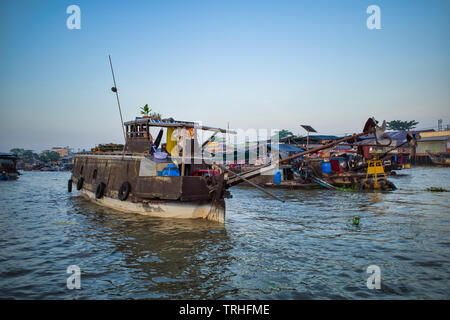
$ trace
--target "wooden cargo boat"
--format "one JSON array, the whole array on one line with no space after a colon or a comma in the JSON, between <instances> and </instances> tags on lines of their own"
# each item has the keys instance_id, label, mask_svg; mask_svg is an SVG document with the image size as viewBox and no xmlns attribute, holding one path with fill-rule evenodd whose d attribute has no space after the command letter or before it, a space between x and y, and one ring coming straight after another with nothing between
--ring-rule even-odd
<instances>
[{"instance_id":1,"label":"wooden cargo boat","mask_svg":"<svg viewBox=\"0 0 450 320\"><path fill-rule=\"evenodd\" d=\"M428 155L431 160L433 164L440 166L450 166L450 154L444 154L434 155L430 153L428 153Z\"/></svg>"},{"instance_id":2,"label":"wooden cargo boat","mask_svg":"<svg viewBox=\"0 0 450 320\"><path fill-rule=\"evenodd\" d=\"M201 148L197 141L197 129L206 130L215 132L236 133L229 130L200 126L195 123L147 118L138 119L125 123L126 133L126 142L123 152L91 152L74 154L74 162L73 173L68 186L70 192L73 183L81 195L100 205L106 206L120 211L138 213L157 217L174 218L202 218L223 223L225 219L225 204L224 197L230 197L224 177L224 172L202 157L198 158L195 153L187 151ZM160 131L155 141L150 132L150 127L161 127ZM166 145L162 144L162 150L157 152L160 143L164 132L166 128ZM174 130L179 130L179 136ZM189 143L193 148L188 148Z\"/></svg>"},{"instance_id":3,"label":"wooden cargo boat","mask_svg":"<svg viewBox=\"0 0 450 320\"><path fill-rule=\"evenodd\" d=\"M0 153L0 180L14 180L18 178L20 174L16 168L17 164L18 157L14 154L10 153Z\"/></svg>"}]
</instances>

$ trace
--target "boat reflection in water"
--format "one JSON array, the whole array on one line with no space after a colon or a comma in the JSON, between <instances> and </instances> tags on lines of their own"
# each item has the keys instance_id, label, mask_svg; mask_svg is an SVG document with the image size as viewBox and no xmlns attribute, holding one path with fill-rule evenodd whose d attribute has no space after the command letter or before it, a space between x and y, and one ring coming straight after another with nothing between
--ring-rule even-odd
<instances>
[{"instance_id":1,"label":"boat reflection in water","mask_svg":"<svg viewBox=\"0 0 450 320\"><path fill-rule=\"evenodd\" d=\"M109 247L113 253L105 254L104 262L98 261L94 262L97 267L84 266L83 271L84 276L83 280L86 287L94 287L99 278L105 278L105 271L110 275L111 290L118 289L113 285L120 283L121 291L134 292L133 298L166 298L175 297L180 298L180 292L184 292L186 298L192 297L194 291L197 297L217 299L230 292L226 290L225 284L232 274L227 267L232 261L230 253L232 246L224 225L202 219L192 219L150 218L137 214L127 214L107 208L97 206L82 197L78 196L70 198L78 221L81 214L86 221L78 226L83 229L76 232L69 232L74 241L78 241L77 237L82 233L84 246L88 244L94 248L102 241L102 247ZM105 283L97 283L101 290L105 290ZM129 279L125 285L124 277Z\"/></svg>"}]
</instances>

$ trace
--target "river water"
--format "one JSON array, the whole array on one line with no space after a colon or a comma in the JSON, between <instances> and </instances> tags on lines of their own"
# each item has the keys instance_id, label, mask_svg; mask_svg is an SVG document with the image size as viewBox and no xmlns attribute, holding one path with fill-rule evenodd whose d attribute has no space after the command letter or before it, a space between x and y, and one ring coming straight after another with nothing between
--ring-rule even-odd
<instances>
[{"instance_id":1,"label":"river water","mask_svg":"<svg viewBox=\"0 0 450 320\"><path fill-rule=\"evenodd\" d=\"M387 193L369 193L321 190L270 190L287 201L281 203L252 188L236 187L231 189L233 199L227 199L226 225L200 220L171 220L122 213L95 205L81 198L76 191L67 193L68 172L26 172L16 181L0 181L0 298L35 299L323 299L450 299L450 192L425 192L426 187L442 187L450 190L450 169L417 167L398 172L406 175L390 178L400 189ZM67 267L77 265L81 271L81 289L68 290L67 285ZM367 280L370 275L366 270L371 264L380 268L381 289L368 289ZM359 227L351 224L355 216L361 217Z\"/></svg>"}]
</instances>

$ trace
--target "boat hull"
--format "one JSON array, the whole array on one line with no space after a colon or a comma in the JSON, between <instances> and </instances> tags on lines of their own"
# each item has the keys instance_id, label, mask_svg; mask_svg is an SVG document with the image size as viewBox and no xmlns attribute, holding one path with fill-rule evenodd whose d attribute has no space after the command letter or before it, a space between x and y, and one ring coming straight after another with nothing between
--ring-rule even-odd
<instances>
[{"instance_id":1,"label":"boat hull","mask_svg":"<svg viewBox=\"0 0 450 320\"><path fill-rule=\"evenodd\" d=\"M14 180L18 179L19 175L16 173L7 173L6 175L2 174L0 174L0 181L3 181Z\"/></svg>"},{"instance_id":2,"label":"boat hull","mask_svg":"<svg viewBox=\"0 0 450 320\"><path fill-rule=\"evenodd\" d=\"M438 156L433 155L429 153L428 154L428 155L434 165L447 167L450 166L450 156L447 154L442 154Z\"/></svg>"},{"instance_id":3,"label":"boat hull","mask_svg":"<svg viewBox=\"0 0 450 320\"><path fill-rule=\"evenodd\" d=\"M74 155L74 166L72 176L69 182L69 193L74 185L80 194L94 203L121 211L142 214L150 216L168 218L196 219L201 218L224 223L225 217L224 184L223 174L214 178L210 177L187 175L157 175L157 172L163 172L167 165L173 163L168 161L158 162L151 156L112 154L102 154L89 153Z\"/></svg>"},{"instance_id":4,"label":"boat hull","mask_svg":"<svg viewBox=\"0 0 450 320\"><path fill-rule=\"evenodd\" d=\"M105 196L99 199L96 198L95 193L85 189L77 191L85 198L96 204L111 208L126 213L135 213L154 217L188 219L204 219L221 223L224 223L225 219L225 201L191 202L169 201L162 200L141 202L122 201Z\"/></svg>"}]
</instances>

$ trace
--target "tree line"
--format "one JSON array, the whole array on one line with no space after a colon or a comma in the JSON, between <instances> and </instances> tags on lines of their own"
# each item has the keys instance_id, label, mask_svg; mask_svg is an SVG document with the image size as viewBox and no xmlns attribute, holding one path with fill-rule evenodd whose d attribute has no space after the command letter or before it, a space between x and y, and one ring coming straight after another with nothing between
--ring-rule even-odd
<instances>
[{"instance_id":1,"label":"tree line","mask_svg":"<svg viewBox=\"0 0 450 320\"><path fill-rule=\"evenodd\" d=\"M10 150L10 152L21 158L19 159L26 163L31 163L35 161L36 160L47 163L52 161L56 161L60 160L60 156L57 152L48 150L43 151L39 154L32 151L34 150L28 150L19 148L15 148Z\"/></svg>"},{"instance_id":2,"label":"tree line","mask_svg":"<svg viewBox=\"0 0 450 320\"><path fill-rule=\"evenodd\" d=\"M415 120L407 121L397 120L393 120L386 123L386 127L388 130L399 131L406 131L414 129L419 123L419 122ZM278 131L279 137L280 139L294 134L292 132L286 129L285 129Z\"/></svg>"}]
</instances>

